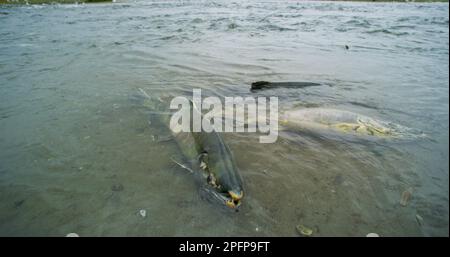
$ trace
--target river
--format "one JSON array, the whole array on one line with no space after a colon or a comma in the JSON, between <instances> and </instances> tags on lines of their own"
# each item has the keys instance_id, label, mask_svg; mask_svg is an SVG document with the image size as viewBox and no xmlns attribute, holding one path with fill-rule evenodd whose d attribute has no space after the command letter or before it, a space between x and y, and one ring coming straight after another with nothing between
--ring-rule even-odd
<instances>
[{"instance_id":1,"label":"river","mask_svg":"<svg viewBox=\"0 0 450 257\"><path fill-rule=\"evenodd\" d=\"M313 236L364 236L370 232L384 236L449 236L449 3L386 3L299 1L162 1L123 1L110 3L75 5L0 5L0 235L63 236L72 232L88 236L299 236L295 226L301 224L313 229ZM201 198L196 183L189 174L170 160L175 150L171 141L161 140L168 132L155 125L135 97L141 88L152 96L191 94L194 87L211 96L251 96L250 83L260 81L305 81L321 83L327 86L263 90L257 96L279 96L281 108L307 107L314 106L347 110L414 129L427 136L398 140L378 139L372 140L316 133L284 133L272 144L260 144L256 133L224 133L223 137L233 153L245 185L245 196L240 212L228 212ZM399 205L404 190L412 190L407 206ZM146 210L145 218L138 214L141 209Z\"/></svg>"}]
</instances>

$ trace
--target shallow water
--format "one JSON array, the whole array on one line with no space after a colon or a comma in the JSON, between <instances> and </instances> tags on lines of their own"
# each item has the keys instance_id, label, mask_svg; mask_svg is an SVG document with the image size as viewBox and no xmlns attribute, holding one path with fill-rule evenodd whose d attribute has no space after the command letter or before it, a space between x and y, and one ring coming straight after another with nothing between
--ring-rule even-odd
<instances>
[{"instance_id":1,"label":"shallow water","mask_svg":"<svg viewBox=\"0 0 450 257\"><path fill-rule=\"evenodd\" d=\"M183 236L192 235L296 236L295 225L302 224L313 229L315 236L364 236L371 232L386 236L448 236L449 90L448 56L449 44L448 4L313 2L278 1L139 1L104 4L76 5L0 6L0 235L63 236L74 231L82 236L117 235ZM194 179L169 159L177 150L172 141L157 140L167 135L167 131L149 118L148 109L135 99L140 87L152 96L191 94L192 88L201 88L205 94L219 96L249 96L250 83L258 80L279 81L309 81L327 85L300 89L291 88L260 91L257 96L280 96L280 108L317 106L347 110L421 131L427 136L405 140L371 139L309 131L301 133L283 132L274 144L258 144L258 134L240 133L224 134L224 139L233 152L245 184L246 194L241 210L237 213L226 211L202 199ZM411 187L413 192L407 207L400 206L401 193ZM148 211L144 219L138 213L141 208ZM424 219L417 223L416 214Z\"/></svg>"}]
</instances>

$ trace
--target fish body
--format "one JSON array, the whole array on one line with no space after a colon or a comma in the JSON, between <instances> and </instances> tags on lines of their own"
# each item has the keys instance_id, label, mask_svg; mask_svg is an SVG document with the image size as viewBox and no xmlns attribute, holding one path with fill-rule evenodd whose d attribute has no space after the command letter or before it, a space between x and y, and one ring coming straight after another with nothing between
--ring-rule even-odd
<instances>
[{"instance_id":1,"label":"fish body","mask_svg":"<svg viewBox=\"0 0 450 257\"><path fill-rule=\"evenodd\" d=\"M277 88L302 88L314 86L321 86L322 84L311 82L274 82L262 81L258 81L251 84L251 89L252 91L259 90Z\"/></svg>"},{"instance_id":2,"label":"fish body","mask_svg":"<svg viewBox=\"0 0 450 257\"><path fill-rule=\"evenodd\" d=\"M201 184L203 191L207 192L222 203L231 208L236 209L241 205L241 200L244 195L243 183L231 151L219 133L214 131L210 132L193 132L193 119L191 119L190 131L185 131L175 132L171 130L172 136L184 158L182 161L172 160L177 164L200 176ZM152 110L152 118L156 119L169 129L170 120L173 114L169 108L168 99L154 99L147 94L144 90L140 89L140 94L144 97L143 106ZM202 116L201 111L196 108L194 104L190 101L190 108L183 109L183 115L189 115L193 117L194 112Z\"/></svg>"},{"instance_id":3,"label":"fish body","mask_svg":"<svg viewBox=\"0 0 450 257\"><path fill-rule=\"evenodd\" d=\"M214 131L210 132L192 132L192 128L190 132L183 132L173 133L174 138L185 158L191 161L194 172L201 172L209 185L214 190L208 189L211 193L215 194L216 198L222 200L228 207L237 208L241 203L244 193L242 179L235 163L233 154L219 133ZM190 112L200 112L192 104Z\"/></svg>"},{"instance_id":4,"label":"fish body","mask_svg":"<svg viewBox=\"0 0 450 257\"><path fill-rule=\"evenodd\" d=\"M359 114L348 111L335 109L323 108L306 108L304 109L287 110L280 115L280 125L289 128L324 129L333 130L346 133L351 133L363 135L382 137L392 137L397 135L399 126L378 120Z\"/></svg>"}]
</instances>

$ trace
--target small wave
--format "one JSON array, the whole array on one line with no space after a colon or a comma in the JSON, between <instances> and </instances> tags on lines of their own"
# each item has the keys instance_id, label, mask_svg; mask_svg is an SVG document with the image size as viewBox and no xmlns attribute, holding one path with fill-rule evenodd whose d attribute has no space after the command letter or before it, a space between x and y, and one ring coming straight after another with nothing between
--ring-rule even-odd
<instances>
[{"instance_id":1,"label":"small wave","mask_svg":"<svg viewBox=\"0 0 450 257\"><path fill-rule=\"evenodd\" d=\"M353 30L351 28L337 27L339 28L335 28L335 31L341 32L345 32Z\"/></svg>"},{"instance_id":2,"label":"small wave","mask_svg":"<svg viewBox=\"0 0 450 257\"><path fill-rule=\"evenodd\" d=\"M194 18L192 21L192 23L201 23L204 21L200 18Z\"/></svg>"},{"instance_id":3,"label":"small wave","mask_svg":"<svg viewBox=\"0 0 450 257\"><path fill-rule=\"evenodd\" d=\"M228 29L231 29L229 30L237 28L239 26L235 23L233 22L228 25Z\"/></svg>"},{"instance_id":4,"label":"small wave","mask_svg":"<svg viewBox=\"0 0 450 257\"><path fill-rule=\"evenodd\" d=\"M112 9L122 9L129 8L132 6L128 4L119 4L115 3L117 4L112 5Z\"/></svg>"},{"instance_id":5,"label":"small wave","mask_svg":"<svg viewBox=\"0 0 450 257\"><path fill-rule=\"evenodd\" d=\"M431 22L430 23L434 25L449 25L449 20L447 19L442 18L442 19L437 18L433 18Z\"/></svg>"},{"instance_id":6,"label":"small wave","mask_svg":"<svg viewBox=\"0 0 450 257\"><path fill-rule=\"evenodd\" d=\"M134 20L139 21L148 19L148 17L146 16L135 16L131 17L128 17L128 20Z\"/></svg>"},{"instance_id":7,"label":"small wave","mask_svg":"<svg viewBox=\"0 0 450 257\"><path fill-rule=\"evenodd\" d=\"M368 103L365 103L354 101L350 101L349 104L362 107L372 109L380 109L376 106Z\"/></svg>"},{"instance_id":8,"label":"small wave","mask_svg":"<svg viewBox=\"0 0 450 257\"><path fill-rule=\"evenodd\" d=\"M409 16L407 17L402 17L397 19L397 22L409 22L413 20L417 20L421 18L418 16Z\"/></svg>"},{"instance_id":9,"label":"small wave","mask_svg":"<svg viewBox=\"0 0 450 257\"><path fill-rule=\"evenodd\" d=\"M394 30L399 29L414 29L417 27L413 25L394 25L396 26L392 26L388 29Z\"/></svg>"},{"instance_id":10,"label":"small wave","mask_svg":"<svg viewBox=\"0 0 450 257\"><path fill-rule=\"evenodd\" d=\"M286 14L274 16L274 17L283 18L298 18L303 17L303 15L298 13L294 14Z\"/></svg>"},{"instance_id":11,"label":"small wave","mask_svg":"<svg viewBox=\"0 0 450 257\"><path fill-rule=\"evenodd\" d=\"M307 8L308 7L301 5L303 6L297 5L295 6L288 6L287 9L298 10L303 10Z\"/></svg>"},{"instance_id":12,"label":"small wave","mask_svg":"<svg viewBox=\"0 0 450 257\"><path fill-rule=\"evenodd\" d=\"M344 23L347 25L350 25L358 27L369 28L371 25L369 21L362 19L354 19L350 20Z\"/></svg>"},{"instance_id":13,"label":"small wave","mask_svg":"<svg viewBox=\"0 0 450 257\"><path fill-rule=\"evenodd\" d=\"M370 34L379 34L377 33L388 34L398 36L410 35L409 34L408 32L395 32L388 29L377 29L375 30L366 31L365 33Z\"/></svg>"},{"instance_id":14,"label":"small wave","mask_svg":"<svg viewBox=\"0 0 450 257\"><path fill-rule=\"evenodd\" d=\"M260 26L257 28L265 31L295 31L295 29L285 27L277 26L279 25L277 25L271 24L267 25Z\"/></svg>"},{"instance_id":15,"label":"small wave","mask_svg":"<svg viewBox=\"0 0 450 257\"><path fill-rule=\"evenodd\" d=\"M161 40L165 40L163 41L174 39L178 37L174 35L169 35L171 36L165 36L158 38Z\"/></svg>"}]
</instances>

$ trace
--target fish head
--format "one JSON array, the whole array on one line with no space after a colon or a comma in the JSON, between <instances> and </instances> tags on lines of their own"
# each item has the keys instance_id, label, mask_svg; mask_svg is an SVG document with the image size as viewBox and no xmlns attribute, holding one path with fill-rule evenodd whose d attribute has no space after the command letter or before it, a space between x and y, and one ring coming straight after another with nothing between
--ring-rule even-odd
<instances>
[{"instance_id":1,"label":"fish head","mask_svg":"<svg viewBox=\"0 0 450 257\"><path fill-rule=\"evenodd\" d=\"M241 200L243 197L243 192L242 190L238 191L229 190L227 193L228 198L226 202L226 206L227 206L234 209L239 207L241 204Z\"/></svg>"},{"instance_id":2,"label":"fish head","mask_svg":"<svg viewBox=\"0 0 450 257\"><path fill-rule=\"evenodd\" d=\"M241 205L241 201L244 195L242 187L242 183L237 168L232 160L227 158L215 158L215 155L203 154L200 160L200 167L206 172L207 176L207 182L211 187L215 189L212 193L216 196L214 197L219 200L228 207L233 209L237 209Z\"/></svg>"},{"instance_id":3,"label":"fish head","mask_svg":"<svg viewBox=\"0 0 450 257\"><path fill-rule=\"evenodd\" d=\"M220 204L236 211L239 211L241 204L241 200L243 195L240 191L240 195L236 195L232 192L233 193L227 192L221 192L217 190L209 185L203 189L208 193L209 197L209 198L213 198L214 200L219 202Z\"/></svg>"}]
</instances>

